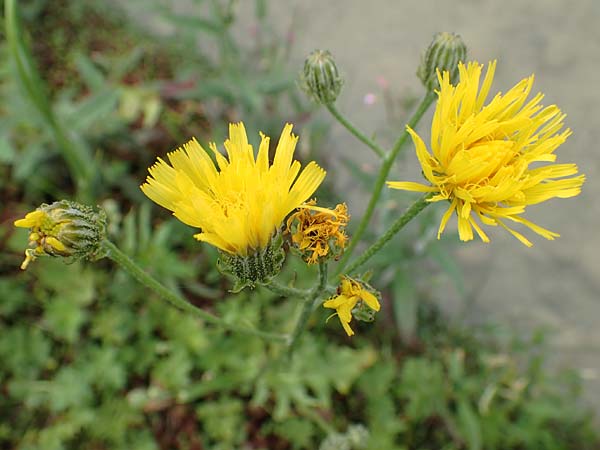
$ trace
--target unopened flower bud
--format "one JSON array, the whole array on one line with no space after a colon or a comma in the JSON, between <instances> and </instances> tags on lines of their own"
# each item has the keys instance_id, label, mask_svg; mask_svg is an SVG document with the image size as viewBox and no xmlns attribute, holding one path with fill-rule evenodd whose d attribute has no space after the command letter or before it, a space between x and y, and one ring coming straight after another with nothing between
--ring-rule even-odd
<instances>
[{"instance_id":1,"label":"unopened flower bud","mask_svg":"<svg viewBox=\"0 0 600 450\"><path fill-rule=\"evenodd\" d=\"M329 51L315 50L306 58L303 71L300 82L300 86L315 102L323 104L330 104L335 102L341 90L343 80L340 76L334 60Z\"/></svg>"},{"instance_id":2,"label":"unopened flower bud","mask_svg":"<svg viewBox=\"0 0 600 450\"><path fill-rule=\"evenodd\" d=\"M421 63L417 71L417 75L423 83L426 88L431 91L438 88L439 84L437 71L439 70L440 74L445 71L449 72L451 83L457 82L458 76L458 63L465 61L467 50L466 46L459 35L447 32L440 32L435 35L431 43L421 58Z\"/></svg>"},{"instance_id":3,"label":"unopened flower bud","mask_svg":"<svg viewBox=\"0 0 600 450\"><path fill-rule=\"evenodd\" d=\"M82 258L93 259L101 258L103 254L101 243L105 235L106 225L106 217L103 211L73 202L63 200L49 204L43 204L34 211L27 213L25 218L14 221L15 227L30 228L29 241L29 248L25 252L25 258L20 269L26 269L30 262L41 256L54 256L67 257L74 260Z\"/></svg>"},{"instance_id":4,"label":"unopened flower bud","mask_svg":"<svg viewBox=\"0 0 600 450\"><path fill-rule=\"evenodd\" d=\"M253 288L258 284L268 284L280 271L285 258L285 253L282 247L283 241L282 234L278 231L271 239L267 246L247 255L229 254L231 253L221 252L218 262L218 268L223 273L233 276L234 280L234 285L232 292L236 293L247 287Z\"/></svg>"}]
</instances>

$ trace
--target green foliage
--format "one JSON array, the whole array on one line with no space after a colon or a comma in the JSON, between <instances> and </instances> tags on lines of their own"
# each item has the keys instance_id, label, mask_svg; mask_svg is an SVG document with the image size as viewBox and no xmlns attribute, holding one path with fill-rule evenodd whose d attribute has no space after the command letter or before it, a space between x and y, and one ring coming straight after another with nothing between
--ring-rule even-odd
<instances>
[{"instance_id":1,"label":"green foliage","mask_svg":"<svg viewBox=\"0 0 600 450\"><path fill-rule=\"evenodd\" d=\"M374 362L376 357L372 348L365 348L361 350L356 350L344 347L328 347L326 342L308 335L304 340L303 345L295 352L292 361L280 361L281 365L277 365L261 374L256 383L252 402L263 407L272 395L273 407L273 419L279 420L289 417L293 410L301 411L312 408L331 408L331 399L334 392L347 394L356 379L364 369Z\"/></svg>"},{"instance_id":2,"label":"green foliage","mask_svg":"<svg viewBox=\"0 0 600 450\"><path fill-rule=\"evenodd\" d=\"M383 361L366 372L359 382L358 389L365 393L368 423L371 435L369 448L469 449L546 448L551 449L594 448L593 425L583 410L572 404L567 392L557 395L558 391L578 389L574 379L565 384L557 384L558 378L548 378L539 367L540 357L532 357L532 352L541 350L535 343L522 343L520 353L513 353L517 347L508 348L471 336L464 331L449 329L442 334L443 341L430 343L422 355L407 357L399 364L394 360ZM558 437L570 434L570 440L563 440Z\"/></svg>"},{"instance_id":3,"label":"green foliage","mask_svg":"<svg viewBox=\"0 0 600 450\"><path fill-rule=\"evenodd\" d=\"M588 416L570 400L578 385L547 375L540 363L539 344L528 343L505 347L456 329L442 329L422 343L424 351L398 358L389 346L377 350L368 334L355 340L356 347L307 333L290 361L277 344L204 326L200 322L177 311L142 290L128 277L107 267L76 264L67 266L48 258L28 272L1 280L0 287L10 301L2 303L0 346L0 379L7 395L0 405L1 422L8 424L0 434L3 444L20 442L21 448L127 448L134 443L142 448L186 448L198 439L209 448L238 448L248 442L290 441L291 448L327 448L338 441L352 449L362 448L341 431L362 423L368 428L367 448L538 449L594 448L594 432ZM271 327L290 327L295 308L264 290L220 299L214 305L221 316ZM190 275L175 268L164 276L182 281Z\"/></svg>"}]
</instances>

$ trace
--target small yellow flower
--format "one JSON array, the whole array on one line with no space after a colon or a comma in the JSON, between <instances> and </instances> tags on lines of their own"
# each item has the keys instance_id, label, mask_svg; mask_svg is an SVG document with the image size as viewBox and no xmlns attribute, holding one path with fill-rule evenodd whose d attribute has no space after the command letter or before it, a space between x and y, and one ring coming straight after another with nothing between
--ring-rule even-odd
<instances>
[{"instance_id":1,"label":"small yellow flower","mask_svg":"<svg viewBox=\"0 0 600 450\"><path fill-rule=\"evenodd\" d=\"M498 94L485 106L496 66L496 61L489 63L487 72L480 87L480 79L483 66L475 62L459 65L460 81L453 87L448 72L438 74L440 85L437 104L431 128L431 154L424 142L415 131L407 127L416 147L416 152L424 174L430 185L411 182L387 182L390 188L433 193L429 201L447 200L451 204L441 220L438 234L439 238L452 214L457 213L459 238L463 241L472 240L474 230L484 242L490 242L488 237L477 222L476 217L485 225L500 225L527 246L533 245L522 234L508 227L506 220L521 224L547 239L552 240L560 235L541 227L521 217L526 207L554 198L567 198L579 195L585 175L575 176L579 170L575 164L553 164L557 158L554 152L572 132L568 129L561 131L565 116L555 104L544 108L540 103L544 95L539 93L526 103L534 81L533 75L519 82L505 94Z\"/></svg>"},{"instance_id":2,"label":"small yellow flower","mask_svg":"<svg viewBox=\"0 0 600 450\"><path fill-rule=\"evenodd\" d=\"M25 259L21 265L21 269L25 270L31 262L39 256L50 254L62 254L66 250L65 246L53 235L57 234L64 225L64 223L52 223L47 214L39 210L37 210L26 214L25 218L14 221L15 227L30 228L29 243L33 248L26 249L25 254Z\"/></svg>"},{"instance_id":3,"label":"small yellow flower","mask_svg":"<svg viewBox=\"0 0 600 450\"><path fill-rule=\"evenodd\" d=\"M330 299L324 302L323 307L328 308L335 309L341 323L348 336L355 335L349 324L352 319L352 314L356 311L357 303L359 308L365 305L371 310L376 312L380 310L380 305L376 296L362 283L349 277L344 276L338 288L338 293Z\"/></svg>"},{"instance_id":4,"label":"small yellow flower","mask_svg":"<svg viewBox=\"0 0 600 450\"><path fill-rule=\"evenodd\" d=\"M346 246L347 236L342 228L347 225L349 218L346 203L338 204L334 210L318 207L314 199L298 208L298 210L287 219L287 232L292 235L292 241L303 255L308 264L317 264L320 258L326 257L330 252L338 257Z\"/></svg>"},{"instance_id":5,"label":"small yellow flower","mask_svg":"<svg viewBox=\"0 0 600 450\"><path fill-rule=\"evenodd\" d=\"M55 256L79 258L84 257L95 259L102 256L100 245L105 233L106 218L103 211L97 211L90 207L73 202L64 200L50 204L43 204L34 211L27 213L25 218L14 221L15 227L30 228L29 241L29 247L25 252L25 259L20 268L25 270L31 262L40 256Z\"/></svg>"},{"instance_id":6,"label":"small yellow flower","mask_svg":"<svg viewBox=\"0 0 600 450\"><path fill-rule=\"evenodd\" d=\"M261 133L261 141L256 158L247 137L243 123L229 125L230 138L225 141L226 157L221 154L213 142L209 146L216 161L216 166L207 151L194 139L175 151L168 154L170 164L159 158L157 163L149 169L150 176L140 188L151 200L172 211L177 218L188 225L202 229L194 237L200 241L208 242L228 254L245 257L267 247L288 214L311 196L325 177L325 171L312 161L300 172L300 162L292 160L298 138L291 133L292 125L285 125L275 152L273 163L269 164L269 138Z\"/></svg>"}]
</instances>

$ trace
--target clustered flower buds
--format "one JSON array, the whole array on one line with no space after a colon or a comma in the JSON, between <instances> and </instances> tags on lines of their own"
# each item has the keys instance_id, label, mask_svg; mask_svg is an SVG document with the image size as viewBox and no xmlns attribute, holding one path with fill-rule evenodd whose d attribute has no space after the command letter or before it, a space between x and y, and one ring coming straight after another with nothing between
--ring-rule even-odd
<instances>
[{"instance_id":1,"label":"clustered flower buds","mask_svg":"<svg viewBox=\"0 0 600 450\"><path fill-rule=\"evenodd\" d=\"M315 50L306 58L303 71L301 75L300 86L315 102L326 105L334 103L339 95L343 84L343 80L340 76L334 60L329 51Z\"/></svg>"},{"instance_id":2,"label":"clustered flower buds","mask_svg":"<svg viewBox=\"0 0 600 450\"><path fill-rule=\"evenodd\" d=\"M29 241L29 248L25 252L25 259L20 268L25 270L30 262L41 256L57 256L75 259L85 258L90 259L100 259L103 255L101 243L105 235L106 225L106 217L103 211L73 202L64 200L48 204L43 204L34 211L28 213L25 217L14 222L15 227L30 228Z\"/></svg>"},{"instance_id":3,"label":"clustered flower buds","mask_svg":"<svg viewBox=\"0 0 600 450\"><path fill-rule=\"evenodd\" d=\"M459 35L447 32L440 32L435 35L431 43L425 52L422 57L421 63L417 71L417 75L427 89L431 91L439 88L438 71L441 73L445 71L449 72L451 82L454 83L458 78L458 63L465 61L467 50L466 46Z\"/></svg>"}]
</instances>

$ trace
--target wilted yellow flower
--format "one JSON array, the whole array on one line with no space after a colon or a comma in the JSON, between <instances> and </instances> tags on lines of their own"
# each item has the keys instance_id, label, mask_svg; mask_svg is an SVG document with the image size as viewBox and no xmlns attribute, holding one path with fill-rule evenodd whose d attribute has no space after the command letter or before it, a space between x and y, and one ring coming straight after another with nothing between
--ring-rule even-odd
<instances>
[{"instance_id":1,"label":"wilted yellow flower","mask_svg":"<svg viewBox=\"0 0 600 450\"><path fill-rule=\"evenodd\" d=\"M337 257L343 250L347 240L347 236L342 228L347 225L349 218L346 203L338 204L334 210L318 207L314 199L298 208L298 210L287 219L287 232L291 234L293 242L303 255L308 264L316 264L320 258L326 257L330 252Z\"/></svg>"},{"instance_id":2,"label":"wilted yellow flower","mask_svg":"<svg viewBox=\"0 0 600 450\"><path fill-rule=\"evenodd\" d=\"M29 247L25 252L25 259L20 268L25 270L31 262L41 255L95 259L102 256L101 242L104 237L106 225L106 217L103 211L97 211L88 206L64 200L48 204L43 204L34 211L27 213L25 218L14 221L15 227L30 228L29 241Z\"/></svg>"},{"instance_id":3,"label":"wilted yellow flower","mask_svg":"<svg viewBox=\"0 0 600 450\"><path fill-rule=\"evenodd\" d=\"M328 308L335 309L341 323L348 336L355 335L349 324L352 319L352 315L360 310L362 319L364 315L365 304L369 309L376 312L380 310L380 305L378 300L372 291L368 289L366 285L350 277L344 276L338 288L338 293L330 299L324 302L323 307Z\"/></svg>"},{"instance_id":4,"label":"wilted yellow flower","mask_svg":"<svg viewBox=\"0 0 600 450\"><path fill-rule=\"evenodd\" d=\"M490 241L477 222L476 217L485 225L501 225L528 247L532 245L522 234L508 227L506 221L522 224L548 240L560 236L521 217L526 207L555 197L566 198L578 195L585 179L584 175L575 176L579 170L575 164L552 164L556 159L554 152L572 132L568 129L561 131L565 116L555 104L544 108L540 103L544 95L539 93L526 103L534 81L533 75L519 82L505 94L497 94L488 104L484 104L492 83L496 61L490 63L480 88L482 65L472 62L467 65L459 64L460 81L453 87L448 72L438 75L441 87L431 129L431 154L415 130L407 127L416 147L416 152L424 174L430 185L411 182L387 182L390 188L435 193L428 201L448 200L451 204L443 217L438 232L438 239L452 214L457 211L459 238L464 242L473 239L473 228L484 242Z\"/></svg>"},{"instance_id":5,"label":"wilted yellow flower","mask_svg":"<svg viewBox=\"0 0 600 450\"><path fill-rule=\"evenodd\" d=\"M273 163L269 164L269 138L261 133L261 142L256 158L247 137L243 123L229 125L230 138L225 141L227 159L218 150L213 142L209 146L217 162L216 167L208 153L194 138L181 148L168 154L170 164L159 158L157 163L149 169L150 175L140 189L152 200L173 212L178 219L191 226L200 228L201 232L193 236L198 240L207 242L230 254L244 256L266 247L288 214L311 196L325 177L325 171L314 162L310 162L300 174L300 162L292 160L298 137L291 134L292 124L285 125L275 152Z\"/></svg>"}]
</instances>

